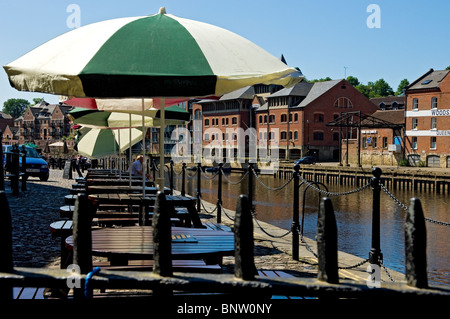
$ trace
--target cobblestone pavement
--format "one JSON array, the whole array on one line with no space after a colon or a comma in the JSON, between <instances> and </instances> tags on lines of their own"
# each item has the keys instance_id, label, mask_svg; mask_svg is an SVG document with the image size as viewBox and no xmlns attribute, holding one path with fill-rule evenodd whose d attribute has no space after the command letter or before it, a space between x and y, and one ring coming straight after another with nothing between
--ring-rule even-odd
<instances>
[{"instance_id":1,"label":"cobblestone pavement","mask_svg":"<svg viewBox=\"0 0 450 319\"><path fill-rule=\"evenodd\" d=\"M7 180L5 184L6 192L12 216L13 230L13 250L14 266L19 267L55 267L59 265L60 259L60 238L52 238L49 227L52 222L59 220L59 207L64 205L64 196L69 194L75 180L62 179L63 170L50 170L50 179L45 183L36 178L29 178L26 192L21 191L17 197L12 194ZM270 246L270 242L255 239L255 264L258 269L281 269L293 272L293 274L304 275L304 270L315 268L310 265L293 261L290 255ZM223 258L224 272L234 273L234 256ZM209 222L216 220L209 215L201 214L202 221Z\"/></svg>"}]
</instances>

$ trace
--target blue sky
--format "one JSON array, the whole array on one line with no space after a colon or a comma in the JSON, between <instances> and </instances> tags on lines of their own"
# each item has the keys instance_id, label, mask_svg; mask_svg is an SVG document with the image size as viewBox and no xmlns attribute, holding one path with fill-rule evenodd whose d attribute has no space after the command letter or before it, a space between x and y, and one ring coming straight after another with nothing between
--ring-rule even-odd
<instances>
[{"instance_id":1,"label":"blue sky","mask_svg":"<svg viewBox=\"0 0 450 319\"><path fill-rule=\"evenodd\" d=\"M159 7L165 6L168 13L182 17L209 23L225 28L247 38L277 57L284 55L289 65L299 67L308 79L322 78L328 76L334 79L343 78L345 74L355 76L363 83L384 78L395 91L400 81L405 78L411 82L431 68L443 69L450 65L450 27L448 16L450 9L450 1L444 0L421 1L417 0L280 0L276 1L260 0L228 0L224 1L206 0L130 0L124 1L86 0L0 0L0 64L5 65L45 42L70 30L66 22L70 14L66 10L70 4L77 4L80 8L81 25L120 17L150 15L158 12ZM8 98L25 98L31 102L33 97L42 97L49 102L56 103L59 97L46 94L20 92L10 87L6 74L2 68L0 74L0 108ZM371 3L380 7L380 28L368 28L366 19L374 12L367 12L367 8Z\"/></svg>"}]
</instances>

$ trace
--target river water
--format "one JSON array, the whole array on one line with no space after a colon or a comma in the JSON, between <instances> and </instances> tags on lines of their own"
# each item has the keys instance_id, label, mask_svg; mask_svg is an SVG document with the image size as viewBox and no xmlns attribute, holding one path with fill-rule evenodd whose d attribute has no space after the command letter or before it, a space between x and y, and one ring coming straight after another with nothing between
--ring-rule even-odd
<instances>
[{"instance_id":1,"label":"river water","mask_svg":"<svg viewBox=\"0 0 450 319\"><path fill-rule=\"evenodd\" d=\"M365 259L368 257L371 245L372 205L372 191L369 187L361 191L348 195L331 197L336 216L338 231L338 249ZM383 263L389 268L404 273L404 224L406 212L383 191L381 191L380 225L381 229L381 251L383 255ZM290 230L292 222L293 203L293 181L279 191L270 191L254 178L254 202L258 220L270 223L286 230ZM426 221L427 235L427 259L428 279L430 284L444 285L450 288L450 227L433 223ZM450 213L448 196L430 193L401 190L391 190L392 195L409 207L410 198L415 196L420 198L425 217L440 221L449 222ZM304 236L315 239L316 234L317 216L319 197L317 192L310 188L304 193L305 188L303 185L300 189L300 222L304 214L303 230ZM224 207L235 211L237 198L241 194L247 194L247 178L237 185L230 183L239 181L243 175L238 173L224 175L222 185L222 198ZM211 179L214 173L203 173L201 182L202 188L202 199L213 203L217 202L218 177ZM286 183L290 179L275 178L270 175L259 175L260 179L263 184L271 188L276 188ZM186 178L186 192L195 196L197 188L197 177ZM357 188L353 186L326 185L330 192L346 192ZM175 174L175 188L181 190L181 176ZM305 210L302 214L303 198L305 196ZM187 171L191 176L196 172Z\"/></svg>"}]
</instances>

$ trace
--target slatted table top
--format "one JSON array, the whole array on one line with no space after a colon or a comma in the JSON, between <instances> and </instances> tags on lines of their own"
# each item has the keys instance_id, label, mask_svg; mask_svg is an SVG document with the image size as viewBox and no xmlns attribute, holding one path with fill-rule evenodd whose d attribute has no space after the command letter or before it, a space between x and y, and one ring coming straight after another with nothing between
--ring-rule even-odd
<instances>
[{"instance_id":1,"label":"slatted table top","mask_svg":"<svg viewBox=\"0 0 450 319\"><path fill-rule=\"evenodd\" d=\"M88 194L114 193L134 193L138 192L142 193L143 188L142 185L132 185L131 187L126 185L94 185L92 186L88 186L87 189ZM156 194L159 189L159 188L155 187L151 187L147 186L145 189L146 194ZM169 193L170 189L165 188L165 193Z\"/></svg>"},{"instance_id":2,"label":"slatted table top","mask_svg":"<svg viewBox=\"0 0 450 319\"><path fill-rule=\"evenodd\" d=\"M98 230L92 231L92 251L95 256L118 257L124 259L153 259L153 227L149 226L129 226L131 227L111 228L105 228ZM172 227L172 255L174 259L185 259L203 257L210 255L232 255L234 251L234 233L230 232L191 228L176 227ZM68 249L73 249L73 236L69 236L66 240L66 245Z\"/></svg>"},{"instance_id":3,"label":"slatted table top","mask_svg":"<svg viewBox=\"0 0 450 319\"><path fill-rule=\"evenodd\" d=\"M88 195L88 198L101 204L113 204L117 203L138 204L144 199L152 202L156 200L156 195L152 194L146 195L144 198L143 194L125 193L105 193L103 194L92 194ZM182 206L182 204L191 203L196 201L196 198L188 196L170 195L166 195L166 200L174 202L173 206Z\"/></svg>"}]
</instances>

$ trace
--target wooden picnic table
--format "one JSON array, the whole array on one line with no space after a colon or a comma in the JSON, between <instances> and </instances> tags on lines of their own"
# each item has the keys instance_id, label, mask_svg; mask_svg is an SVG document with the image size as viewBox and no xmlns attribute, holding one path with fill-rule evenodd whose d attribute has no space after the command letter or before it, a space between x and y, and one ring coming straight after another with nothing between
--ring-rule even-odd
<instances>
[{"instance_id":1,"label":"wooden picnic table","mask_svg":"<svg viewBox=\"0 0 450 319\"><path fill-rule=\"evenodd\" d=\"M153 259L153 227L149 226L129 226L131 227L111 228L105 228L98 230L92 231L92 255L108 257L112 266L117 265L127 265L129 260L142 260ZM234 251L234 233L230 232L201 229L178 227L172 227L172 259L195 259L202 258L208 260L213 260L226 255L233 255ZM66 246L70 251L73 247L73 235L66 238Z\"/></svg>"},{"instance_id":2,"label":"wooden picnic table","mask_svg":"<svg viewBox=\"0 0 450 319\"><path fill-rule=\"evenodd\" d=\"M126 205L128 206L139 205L141 210L143 205L147 209L154 206L156 199L156 195L148 194L144 197L143 194L125 193L106 193L102 194L89 194L88 197L91 202L95 205ZM173 195L166 195L167 202L172 208L179 207L185 207L188 211L190 220L195 228L204 228L196 209L196 197Z\"/></svg>"},{"instance_id":3,"label":"wooden picnic table","mask_svg":"<svg viewBox=\"0 0 450 319\"><path fill-rule=\"evenodd\" d=\"M87 187L87 194L95 194L116 193L142 193L143 189L142 185L133 186L115 185L95 185ZM151 187L147 186L145 189L145 194L156 194L159 188L155 187ZM165 193L168 194L170 193L170 189L165 187Z\"/></svg>"},{"instance_id":4,"label":"wooden picnic table","mask_svg":"<svg viewBox=\"0 0 450 319\"><path fill-rule=\"evenodd\" d=\"M129 186L131 180L127 177L120 179L119 177L109 177L103 178L100 176L97 178L89 178L85 181L88 186L92 185L93 186L107 185L116 186L114 185L121 186ZM140 178L132 178L131 181L131 185L134 186L142 186L142 179ZM154 186L154 182L149 180L145 181L146 186Z\"/></svg>"}]
</instances>

